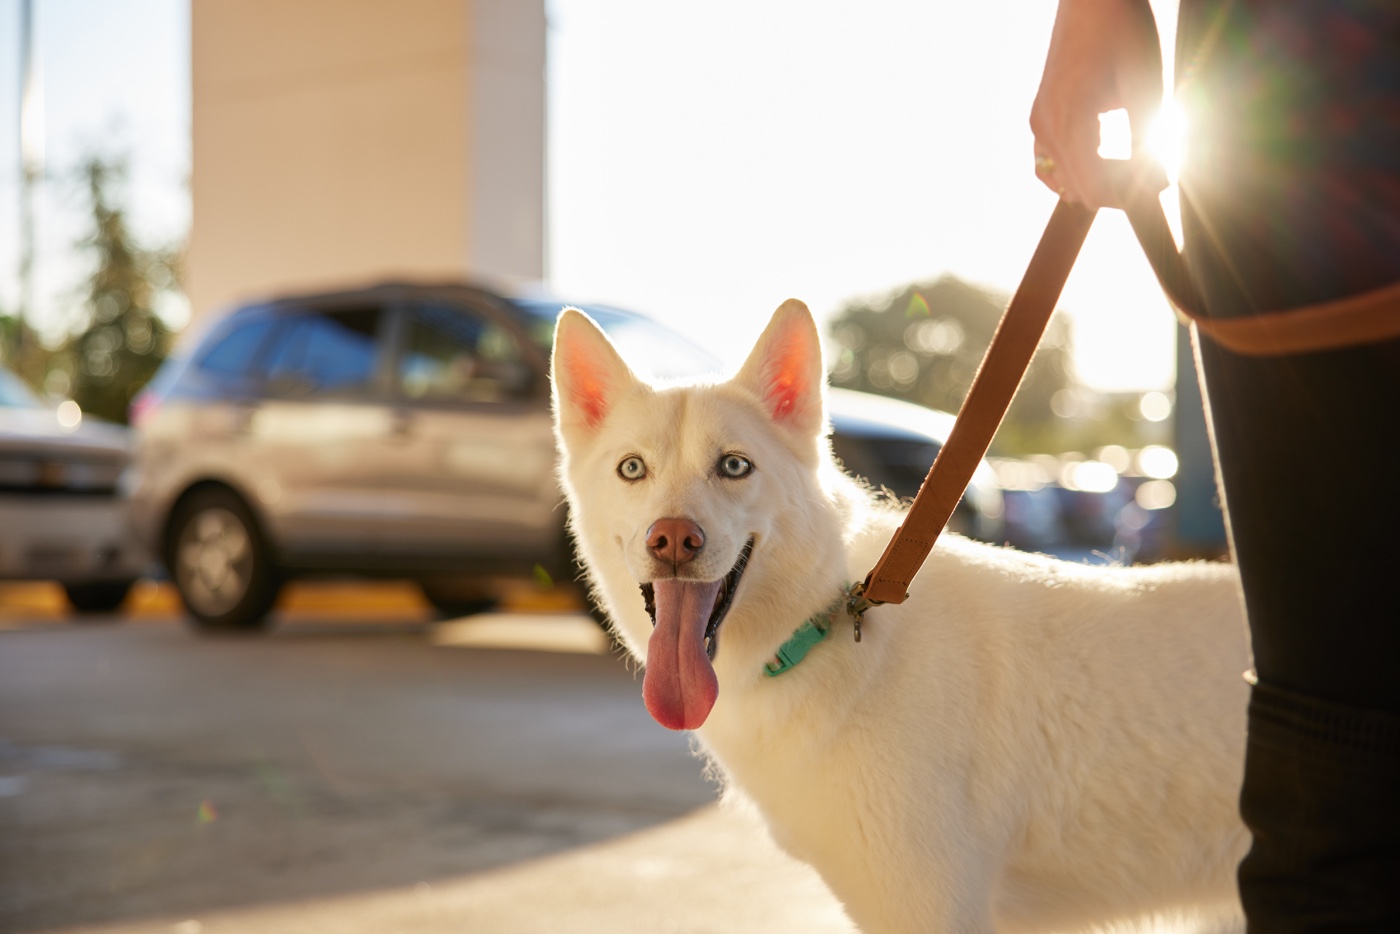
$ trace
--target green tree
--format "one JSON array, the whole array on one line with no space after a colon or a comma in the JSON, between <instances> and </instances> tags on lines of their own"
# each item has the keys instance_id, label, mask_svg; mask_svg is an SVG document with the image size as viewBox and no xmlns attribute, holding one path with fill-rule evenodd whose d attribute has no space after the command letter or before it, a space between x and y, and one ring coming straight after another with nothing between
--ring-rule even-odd
<instances>
[{"instance_id":1,"label":"green tree","mask_svg":"<svg viewBox=\"0 0 1400 934\"><path fill-rule=\"evenodd\" d=\"M0 365L4 366L29 382L37 371L41 373L46 361L40 359L42 350L38 336L32 327L25 321L22 325L18 315L0 312Z\"/></svg>"},{"instance_id":2,"label":"green tree","mask_svg":"<svg viewBox=\"0 0 1400 934\"><path fill-rule=\"evenodd\" d=\"M115 194L125 176L125 161L92 156L81 165L80 173L91 213L91 229L76 246L93 255L93 270L82 288L79 319L56 354L54 367L66 373L69 393L85 412L113 421L126 422L128 404L159 367L169 349L171 331L154 310L159 294L178 287L178 251L174 249L149 249L137 243L127 225L125 213Z\"/></svg>"},{"instance_id":3,"label":"green tree","mask_svg":"<svg viewBox=\"0 0 1400 934\"><path fill-rule=\"evenodd\" d=\"M954 413L962 404L1009 297L977 287L948 274L934 282L911 285L884 297L847 303L830 324L839 353L831 377L834 385L896 397ZM993 446L996 453L1016 455L1056 449L1057 420L1049 403L1056 392L1073 384L1069 321L1056 314L1051 322Z\"/></svg>"}]
</instances>

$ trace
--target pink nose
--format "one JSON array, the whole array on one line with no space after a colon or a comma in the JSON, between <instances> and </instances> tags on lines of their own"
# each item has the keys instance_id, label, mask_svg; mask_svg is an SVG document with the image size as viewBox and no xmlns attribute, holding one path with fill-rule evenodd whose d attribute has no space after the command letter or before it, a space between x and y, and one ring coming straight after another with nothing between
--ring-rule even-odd
<instances>
[{"instance_id":1,"label":"pink nose","mask_svg":"<svg viewBox=\"0 0 1400 934\"><path fill-rule=\"evenodd\" d=\"M704 545L705 539L703 531L693 520L669 517L657 520L649 529L646 541L649 552L658 560L676 567L694 559Z\"/></svg>"}]
</instances>

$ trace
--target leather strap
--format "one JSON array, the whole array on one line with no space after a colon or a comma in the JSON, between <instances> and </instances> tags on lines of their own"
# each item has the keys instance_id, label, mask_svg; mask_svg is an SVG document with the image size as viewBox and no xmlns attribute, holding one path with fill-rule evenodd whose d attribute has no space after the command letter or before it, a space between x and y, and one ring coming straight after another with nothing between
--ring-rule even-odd
<instances>
[{"instance_id":1,"label":"leather strap","mask_svg":"<svg viewBox=\"0 0 1400 934\"><path fill-rule=\"evenodd\" d=\"M1023 278L1001 320L948 437L891 542L863 583L863 596L873 603L902 603L907 597L907 588L936 542L987 450L1022 379L1097 212L1062 200L1055 208ZM1243 318L1214 320L1205 315L1160 205L1159 194L1167 182L1159 169L1139 163L1110 163L1129 220L1170 302L1199 332L1231 351L1245 355L1279 355L1335 349L1400 337L1400 283L1333 302Z\"/></svg>"},{"instance_id":2,"label":"leather strap","mask_svg":"<svg viewBox=\"0 0 1400 934\"><path fill-rule=\"evenodd\" d=\"M1045 329L1096 213L1080 205L1060 200L1052 214L1021 283L1003 315L946 442L942 446L894 538L865 580L863 595L874 603L902 603L907 596L907 587L923 563L987 451Z\"/></svg>"},{"instance_id":3,"label":"leather strap","mask_svg":"<svg viewBox=\"0 0 1400 934\"><path fill-rule=\"evenodd\" d=\"M1150 186L1130 186L1124 210L1166 295L1181 317L1201 334L1230 351L1245 356L1270 356L1326 351L1400 338L1400 283L1325 303L1243 317L1212 320L1205 312L1187 274L1184 259L1177 250L1160 203Z\"/></svg>"}]
</instances>

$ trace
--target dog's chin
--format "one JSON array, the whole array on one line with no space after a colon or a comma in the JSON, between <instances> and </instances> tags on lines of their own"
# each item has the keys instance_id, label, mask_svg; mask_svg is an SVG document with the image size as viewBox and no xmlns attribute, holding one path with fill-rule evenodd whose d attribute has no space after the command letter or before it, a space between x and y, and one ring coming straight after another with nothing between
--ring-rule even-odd
<instances>
[{"instance_id":1,"label":"dog's chin","mask_svg":"<svg viewBox=\"0 0 1400 934\"><path fill-rule=\"evenodd\" d=\"M729 572L719 579L706 581L675 577L661 577L640 585L653 630L648 642L643 694L648 710L661 725L677 730L695 729L704 723L718 695L718 683L712 663L717 652L721 628L733 604L736 592L752 555L755 539L749 538Z\"/></svg>"}]
</instances>

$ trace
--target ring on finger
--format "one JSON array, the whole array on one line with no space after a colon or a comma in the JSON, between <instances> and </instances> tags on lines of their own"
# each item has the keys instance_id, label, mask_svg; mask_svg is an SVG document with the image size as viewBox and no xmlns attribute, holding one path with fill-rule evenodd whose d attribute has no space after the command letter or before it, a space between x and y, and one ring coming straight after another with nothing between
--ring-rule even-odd
<instances>
[{"instance_id":1,"label":"ring on finger","mask_svg":"<svg viewBox=\"0 0 1400 934\"><path fill-rule=\"evenodd\" d=\"M1055 161L1047 155L1037 154L1035 158L1035 169L1037 173L1048 175L1054 173L1057 167Z\"/></svg>"}]
</instances>

